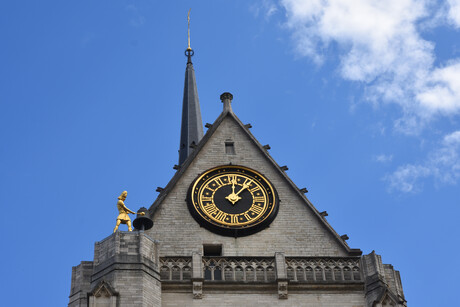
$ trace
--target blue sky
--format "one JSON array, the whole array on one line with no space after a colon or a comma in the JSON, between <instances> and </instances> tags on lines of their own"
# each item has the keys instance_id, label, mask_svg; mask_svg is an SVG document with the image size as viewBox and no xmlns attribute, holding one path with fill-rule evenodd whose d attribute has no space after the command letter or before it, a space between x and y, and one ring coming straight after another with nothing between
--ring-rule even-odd
<instances>
[{"instance_id":1,"label":"blue sky","mask_svg":"<svg viewBox=\"0 0 460 307\"><path fill-rule=\"evenodd\" d=\"M399 0L379 1L362 0L201 1L106 1L3 1L0 5L0 89L2 145L0 149L2 205L5 214L2 224L3 242L0 292L6 306L30 306L30 302L18 303L17 297L40 298L33 306L62 306L67 304L72 266L93 257L93 243L111 234L116 216L114 204L121 190L129 190L127 206L134 210L151 204L157 196L155 188L165 186L174 173L172 166L177 163L187 32L187 11L191 7L192 46L203 121L212 123L223 109L218 96L226 90L234 94L233 109L242 121L253 125L252 132L262 144L271 144L271 154L280 165L289 165L288 174L298 186L309 188L308 197L320 211L328 210L328 220L339 234L348 234L350 246L368 253L374 250L401 272L406 298L411 306L452 306L457 299L455 295L459 268L448 260L458 254L459 217L460 137L460 1Z\"/></svg>"}]
</instances>

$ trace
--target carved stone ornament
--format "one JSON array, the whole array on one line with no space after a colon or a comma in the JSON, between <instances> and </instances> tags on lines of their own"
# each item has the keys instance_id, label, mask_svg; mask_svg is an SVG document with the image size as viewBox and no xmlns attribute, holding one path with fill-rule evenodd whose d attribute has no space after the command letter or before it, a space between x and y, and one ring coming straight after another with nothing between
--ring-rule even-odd
<instances>
[{"instance_id":1,"label":"carved stone ornament","mask_svg":"<svg viewBox=\"0 0 460 307\"><path fill-rule=\"evenodd\" d=\"M103 280L96 285L90 293L88 293L89 297L89 307L101 306L105 306L116 307L117 303L118 293L113 289L109 283Z\"/></svg>"},{"instance_id":2,"label":"carved stone ornament","mask_svg":"<svg viewBox=\"0 0 460 307\"><path fill-rule=\"evenodd\" d=\"M286 281L279 281L278 284L278 291L279 299L287 299L288 297L288 282Z\"/></svg>"},{"instance_id":3,"label":"carved stone ornament","mask_svg":"<svg viewBox=\"0 0 460 307\"><path fill-rule=\"evenodd\" d=\"M222 102L223 101L229 99L229 100L233 100L233 96L232 94L228 92L223 92L225 93L221 94L220 98Z\"/></svg>"},{"instance_id":4,"label":"carved stone ornament","mask_svg":"<svg viewBox=\"0 0 460 307\"><path fill-rule=\"evenodd\" d=\"M107 289L104 287L100 289L93 295L96 297L109 297L111 296Z\"/></svg>"},{"instance_id":5,"label":"carved stone ornament","mask_svg":"<svg viewBox=\"0 0 460 307\"><path fill-rule=\"evenodd\" d=\"M91 292L91 295L95 297L107 297L116 296L119 294L115 291L114 291L110 284L107 281L103 280L97 284L93 289Z\"/></svg>"},{"instance_id":6,"label":"carved stone ornament","mask_svg":"<svg viewBox=\"0 0 460 307\"><path fill-rule=\"evenodd\" d=\"M200 281L194 281L193 284L193 298L196 299L202 299L202 282Z\"/></svg>"}]
</instances>

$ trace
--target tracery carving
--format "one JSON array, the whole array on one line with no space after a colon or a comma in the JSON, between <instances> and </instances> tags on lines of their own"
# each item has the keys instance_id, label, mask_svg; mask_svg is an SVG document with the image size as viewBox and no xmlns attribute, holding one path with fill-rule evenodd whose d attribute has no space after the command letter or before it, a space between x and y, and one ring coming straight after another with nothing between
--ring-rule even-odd
<instances>
[{"instance_id":1,"label":"tracery carving","mask_svg":"<svg viewBox=\"0 0 460 307\"><path fill-rule=\"evenodd\" d=\"M102 280L97 284L89 294L89 306L91 307L95 306L108 307L112 307L116 306L118 293L114 291L110 284L104 280Z\"/></svg>"},{"instance_id":2,"label":"tracery carving","mask_svg":"<svg viewBox=\"0 0 460 307\"><path fill-rule=\"evenodd\" d=\"M359 258L325 258L303 257L286 257L286 267L287 279L292 282L306 283L339 282L350 282L363 281ZM202 257L203 268L203 275L205 282L214 281L246 282L265 283L271 283L276 281L275 257ZM190 281L192 277L192 257L162 257L160 260L160 276L162 281Z\"/></svg>"},{"instance_id":3,"label":"tracery carving","mask_svg":"<svg viewBox=\"0 0 460 307\"><path fill-rule=\"evenodd\" d=\"M191 267L192 257L161 257L160 260L160 276L161 280L168 281L182 281L191 280Z\"/></svg>"},{"instance_id":4,"label":"tracery carving","mask_svg":"<svg viewBox=\"0 0 460 307\"><path fill-rule=\"evenodd\" d=\"M236 257L232 258L222 257L203 257L203 267L205 280L215 281L219 280L230 281L249 282L247 281L256 282L274 282L276 279L274 266L275 262L275 258L244 258Z\"/></svg>"},{"instance_id":5,"label":"tracery carving","mask_svg":"<svg viewBox=\"0 0 460 307\"><path fill-rule=\"evenodd\" d=\"M310 283L315 282L352 281L362 281L359 258L322 258L300 257L286 257L287 275L288 280L298 282L306 282Z\"/></svg>"}]
</instances>

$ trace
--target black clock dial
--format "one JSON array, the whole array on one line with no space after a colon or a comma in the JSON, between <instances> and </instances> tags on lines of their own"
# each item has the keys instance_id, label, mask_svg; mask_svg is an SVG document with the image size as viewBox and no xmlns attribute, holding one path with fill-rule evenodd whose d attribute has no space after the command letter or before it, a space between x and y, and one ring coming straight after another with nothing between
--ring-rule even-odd
<instances>
[{"instance_id":1,"label":"black clock dial","mask_svg":"<svg viewBox=\"0 0 460 307\"><path fill-rule=\"evenodd\" d=\"M246 190L239 194L242 198L236 203L234 204L229 200L225 198L233 191L230 185L227 185L217 190L214 195L214 202L219 209L230 214L237 214L245 212L249 210L252 205L253 198L250 192Z\"/></svg>"}]
</instances>

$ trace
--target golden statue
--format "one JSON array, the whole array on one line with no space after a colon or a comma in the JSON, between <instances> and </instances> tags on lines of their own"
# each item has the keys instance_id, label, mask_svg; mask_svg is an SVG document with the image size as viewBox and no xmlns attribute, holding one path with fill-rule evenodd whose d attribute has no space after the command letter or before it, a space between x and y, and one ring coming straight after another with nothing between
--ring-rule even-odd
<instances>
[{"instance_id":1,"label":"golden statue","mask_svg":"<svg viewBox=\"0 0 460 307\"><path fill-rule=\"evenodd\" d=\"M124 190L118 198L117 207L119 214L116 221L116 225L114 229L114 232L116 232L120 224L127 224L129 232L130 231L132 231L131 223L131 219L128 215L129 213L134 214L136 213L132 211L125 206L124 201L126 199L128 192Z\"/></svg>"}]
</instances>

